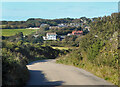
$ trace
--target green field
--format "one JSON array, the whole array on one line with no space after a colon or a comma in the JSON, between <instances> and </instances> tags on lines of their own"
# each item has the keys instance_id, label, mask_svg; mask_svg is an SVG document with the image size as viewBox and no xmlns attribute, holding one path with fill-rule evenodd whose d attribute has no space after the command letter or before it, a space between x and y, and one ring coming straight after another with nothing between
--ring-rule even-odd
<instances>
[{"instance_id":1,"label":"green field","mask_svg":"<svg viewBox=\"0 0 120 87\"><path fill-rule=\"evenodd\" d=\"M23 32L24 35L27 35L32 33L36 31L35 29L2 29L2 36L12 36L20 32Z\"/></svg>"}]
</instances>

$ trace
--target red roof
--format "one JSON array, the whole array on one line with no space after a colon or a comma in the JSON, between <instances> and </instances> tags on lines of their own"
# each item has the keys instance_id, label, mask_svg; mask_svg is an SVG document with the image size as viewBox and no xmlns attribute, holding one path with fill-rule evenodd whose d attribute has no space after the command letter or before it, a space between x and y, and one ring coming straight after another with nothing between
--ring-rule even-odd
<instances>
[{"instance_id":1,"label":"red roof","mask_svg":"<svg viewBox=\"0 0 120 87\"><path fill-rule=\"evenodd\" d=\"M83 31L73 31L72 33L73 35L78 34L83 34Z\"/></svg>"}]
</instances>

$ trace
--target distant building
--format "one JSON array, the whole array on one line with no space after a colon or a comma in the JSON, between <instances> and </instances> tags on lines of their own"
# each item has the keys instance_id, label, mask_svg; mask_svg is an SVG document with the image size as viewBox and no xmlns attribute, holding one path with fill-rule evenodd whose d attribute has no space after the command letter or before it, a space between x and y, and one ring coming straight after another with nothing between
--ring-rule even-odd
<instances>
[{"instance_id":1,"label":"distant building","mask_svg":"<svg viewBox=\"0 0 120 87\"><path fill-rule=\"evenodd\" d=\"M67 36L72 36L73 34L72 33L68 33Z\"/></svg>"},{"instance_id":2,"label":"distant building","mask_svg":"<svg viewBox=\"0 0 120 87\"><path fill-rule=\"evenodd\" d=\"M88 26L86 26L85 29L88 29L86 30L90 31L90 27Z\"/></svg>"},{"instance_id":3,"label":"distant building","mask_svg":"<svg viewBox=\"0 0 120 87\"><path fill-rule=\"evenodd\" d=\"M82 35L83 33L83 31L74 31L73 30L72 35Z\"/></svg>"},{"instance_id":4,"label":"distant building","mask_svg":"<svg viewBox=\"0 0 120 87\"><path fill-rule=\"evenodd\" d=\"M28 27L30 28L25 28L28 29L39 29L39 27Z\"/></svg>"},{"instance_id":5,"label":"distant building","mask_svg":"<svg viewBox=\"0 0 120 87\"><path fill-rule=\"evenodd\" d=\"M45 40L57 40L57 34L55 33L47 33L45 37L44 35L43 38Z\"/></svg>"},{"instance_id":6,"label":"distant building","mask_svg":"<svg viewBox=\"0 0 120 87\"><path fill-rule=\"evenodd\" d=\"M83 31L72 31L72 33L68 33L67 36L78 35L76 36L83 35Z\"/></svg>"},{"instance_id":7,"label":"distant building","mask_svg":"<svg viewBox=\"0 0 120 87\"><path fill-rule=\"evenodd\" d=\"M58 24L58 27L67 27L67 25L65 24Z\"/></svg>"},{"instance_id":8,"label":"distant building","mask_svg":"<svg viewBox=\"0 0 120 87\"><path fill-rule=\"evenodd\" d=\"M70 23L69 26L72 27L79 27L80 25L80 23Z\"/></svg>"},{"instance_id":9,"label":"distant building","mask_svg":"<svg viewBox=\"0 0 120 87\"><path fill-rule=\"evenodd\" d=\"M47 24L41 24L40 27L43 27L49 25Z\"/></svg>"}]
</instances>

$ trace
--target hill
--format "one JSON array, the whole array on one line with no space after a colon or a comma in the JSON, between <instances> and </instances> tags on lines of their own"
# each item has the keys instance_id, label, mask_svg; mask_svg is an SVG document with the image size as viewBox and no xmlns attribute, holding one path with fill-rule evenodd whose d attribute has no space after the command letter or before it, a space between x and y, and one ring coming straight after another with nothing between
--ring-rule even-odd
<instances>
[{"instance_id":1,"label":"hill","mask_svg":"<svg viewBox=\"0 0 120 87\"><path fill-rule=\"evenodd\" d=\"M79 44L79 49L72 52L65 56L60 57L57 61L58 63L62 63L76 66L87 70L102 78L111 82L117 85L118 85L118 75L119 77L118 70L118 34L120 22L118 21L119 19L120 13L114 13L110 15L112 16L107 16L96 18L98 19L90 24L91 29L90 33L89 33L80 39Z\"/></svg>"}]
</instances>

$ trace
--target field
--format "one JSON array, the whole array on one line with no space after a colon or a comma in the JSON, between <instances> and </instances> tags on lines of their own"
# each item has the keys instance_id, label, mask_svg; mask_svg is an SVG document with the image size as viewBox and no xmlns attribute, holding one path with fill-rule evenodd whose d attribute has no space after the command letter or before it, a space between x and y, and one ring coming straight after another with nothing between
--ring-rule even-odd
<instances>
[{"instance_id":1,"label":"field","mask_svg":"<svg viewBox=\"0 0 120 87\"><path fill-rule=\"evenodd\" d=\"M2 29L2 36L12 36L16 34L16 33L23 32L24 35L27 35L32 33L36 31L35 29Z\"/></svg>"},{"instance_id":2,"label":"field","mask_svg":"<svg viewBox=\"0 0 120 87\"><path fill-rule=\"evenodd\" d=\"M51 48L56 49L62 50L65 49L63 50L73 49L77 49L79 47L53 47Z\"/></svg>"}]
</instances>

